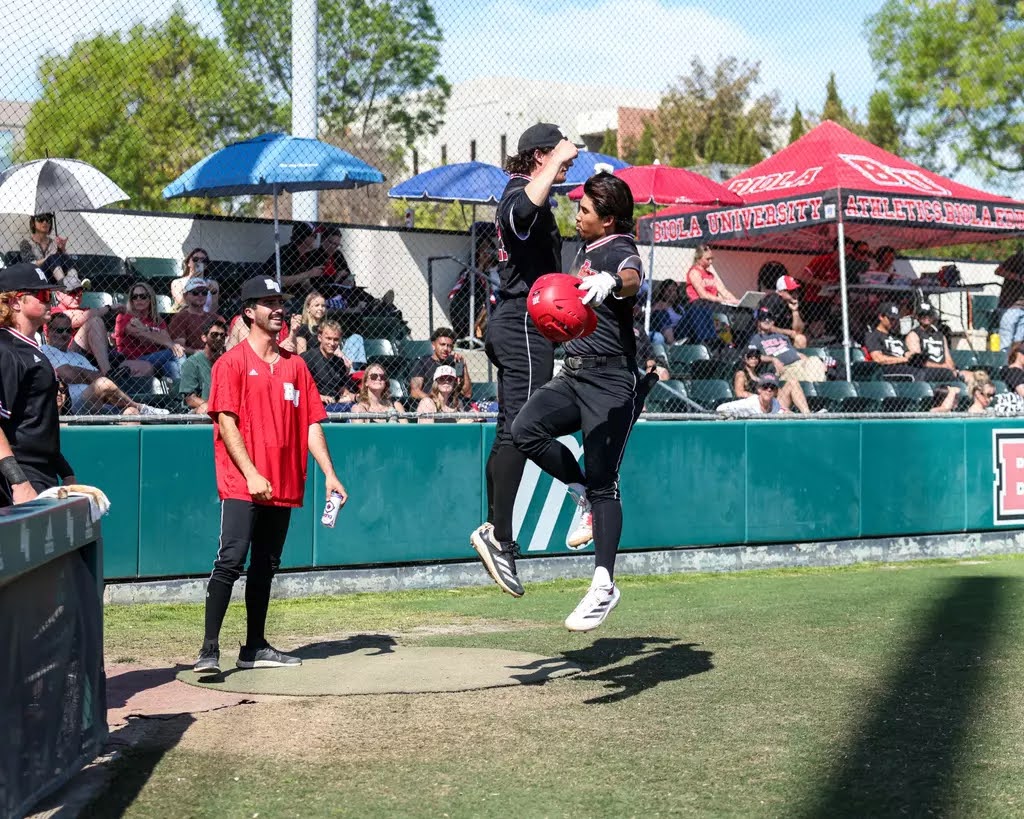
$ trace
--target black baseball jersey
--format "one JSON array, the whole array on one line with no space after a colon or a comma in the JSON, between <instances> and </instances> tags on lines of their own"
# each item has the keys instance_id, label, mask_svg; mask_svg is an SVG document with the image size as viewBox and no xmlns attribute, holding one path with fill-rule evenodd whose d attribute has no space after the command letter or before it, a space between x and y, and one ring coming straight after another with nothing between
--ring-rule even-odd
<instances>
[{"instance_id":1,"label":"black baseball jersey","mask_svg":"<svg viewBox=\"0 0 1024 819\"><path fill-rule=\"evenodd\" d=\"M864 339L864 345L868 352L882 351L888 355L896 357L906 356L906 349L903 337L896 333L884 333L877 329L867 332Z\"/></svg>"},{"instance_id":2,"label":"black baseball jersey","mask_svg":"<svg viewBox=\"0 0 1024 819\"><path fill-rule=\"evenodd\" d=\"M609 356L626 356L632 361L636 356L636 338L633 328L633 311L637 296L619 298L613 293L607 297L603 303L595 308L598 318L597 328L590 335L566 343L565 350L567 355L582 356L604 355ZM573 265L572 273L581 279L598 272L620 273L626 269L634 269L638 271L643 282L643 268L633 237L625 234L614 234L580 247Z\"/></svg>"},{"instance_id":3,"label":"black baseball jersey","mask_svg":"<svg viewBox=\"0 0 1024 819\"><path fill-rule=\"evenodd\" d=\"M929 361L938 364L945 364L946 354L945 337L938 329L933 326L926 327L920 324L915 330L921 344L921 351Z\"/></svg>"},{"instance_id":4,"label":"black baseball jersey","mask_svg":"<svg viewBox=\"0 0 1024 819\"><path fill-rule=\"evenodd\" d=\"M14 455L20 464L32 466L48 474L61 474L60 438L57 402L57 377L52 365L35 341L10 327L0 329L0 427L11 446Z\"/></svg>"},{"instance_id":5,"label":"black baseball jersey","mask_svg":"<svg viewBox=\"0 0 1024 819\"><path fill-rule=\"evenodd\" d=\"M525 297L535 280L546 273L561 272L561 238L550 204L536 206L524 192L531 179L527 176L513 175L507 184L497 208L496 225L497 232L500 287L499 294L502 299Z\"/></svg>"}]
</instances>

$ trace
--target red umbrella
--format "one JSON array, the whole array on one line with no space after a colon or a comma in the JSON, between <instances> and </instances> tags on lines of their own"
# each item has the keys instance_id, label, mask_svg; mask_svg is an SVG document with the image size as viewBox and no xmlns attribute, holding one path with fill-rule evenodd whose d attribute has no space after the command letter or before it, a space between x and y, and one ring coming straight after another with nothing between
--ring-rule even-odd
<instances>
[{"instance_id":1,"label":"red umbrella","mask_svg":"<svg viewBox=\"0 0 1024 819\"><path fill-rule=\"evenodd\" d=\"M632 166L614 171L614 175L626 182L632 193L636 204L683 205L743 205L743 200L726 187L688 169L655 164L644 166ZM583 189L580 185L568 194L570 200L582 199Z\"/></svg>"}]
</instances>

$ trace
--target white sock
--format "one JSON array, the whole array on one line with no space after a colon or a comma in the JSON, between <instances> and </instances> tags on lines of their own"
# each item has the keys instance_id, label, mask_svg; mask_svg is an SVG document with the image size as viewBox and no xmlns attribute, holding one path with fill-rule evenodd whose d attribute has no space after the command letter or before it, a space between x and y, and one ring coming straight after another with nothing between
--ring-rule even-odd
<instances>
[{"instance_id":1,"label":"white sock","mask_svg":"<svg viewBox=\"0 0 1024 819\"><path fill-rule=\"evenodd\" d=\"M591 586L592 588L597 587L606 587L612 585L612 580L608 571L608 570L603 567L597 567L595 570Z\"/></svg>"},{"instance_id":2,"label":"white sock","mask_svg":"<svg viewBox=\"0 0 1024 819\"><path fill-rule=\"evenodd\" d=\"M586 498L586 487L579 483L572 483L567 485L567 489L577 498Z\"/></svg>"}]
</instances>

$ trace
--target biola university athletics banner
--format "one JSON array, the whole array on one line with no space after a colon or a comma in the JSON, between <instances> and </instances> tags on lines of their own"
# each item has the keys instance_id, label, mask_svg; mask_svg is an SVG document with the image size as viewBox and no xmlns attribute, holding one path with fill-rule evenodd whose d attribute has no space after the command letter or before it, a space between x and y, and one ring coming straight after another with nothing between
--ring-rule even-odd
<instances>
[{"instance_id":1,"label":"biola university athletics banner","mask_svg":"<svg viewBox=\"0 0 1024 819\"><path fill-rule=\"evenodd\" d=\"M725 247L775 248L784 246L818 252L833 250L838 222L845 223L848 238L868 240L872 246L925 247L997 239L1024 233L1024 204L950 180L882 150L828 120L786 148L730 180L726 186L745 201L742 206L706 208L681 205L640 221L639 237L642 243L688 245L710 243Z\"/></svg>"}]
</instances>

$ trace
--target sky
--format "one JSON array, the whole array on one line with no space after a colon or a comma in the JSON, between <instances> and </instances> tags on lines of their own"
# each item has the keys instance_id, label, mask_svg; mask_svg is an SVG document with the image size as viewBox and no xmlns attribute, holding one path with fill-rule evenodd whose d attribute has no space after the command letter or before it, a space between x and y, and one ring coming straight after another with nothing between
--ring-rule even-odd
<instances>
[{"instance_id":1,"label":"sky","mask_svg":"<svg viewBox=\"0 0 1024 819\"><path fill-rule=\"evenodd\" d=\"M840 4L803 0L705 0L699 4L682 0L432 0L444 37L441 71L452 83L490 75L642 89L663 92L688 71L695 56L711 67L724 55L761 63L761 92L777 91L787 116L797 102L806 115L820 113L829 74L834 71L841 100L865 118L868 99L878 83L869 55L865 23L882 6L882 0L847 0ZM215 0L48 0L42 11L23 2L5 12L5 25L0 26L0 99L33 100L40 93L35 69L41 55L49 52L66 53L73 42L100 31L127 30L134 22L156 23L165 20L176 2L204 33L219 37L221 28ZM957 177L968 185L985 186L974 175L964 173Z\"/></svg>"}]
</instances>

